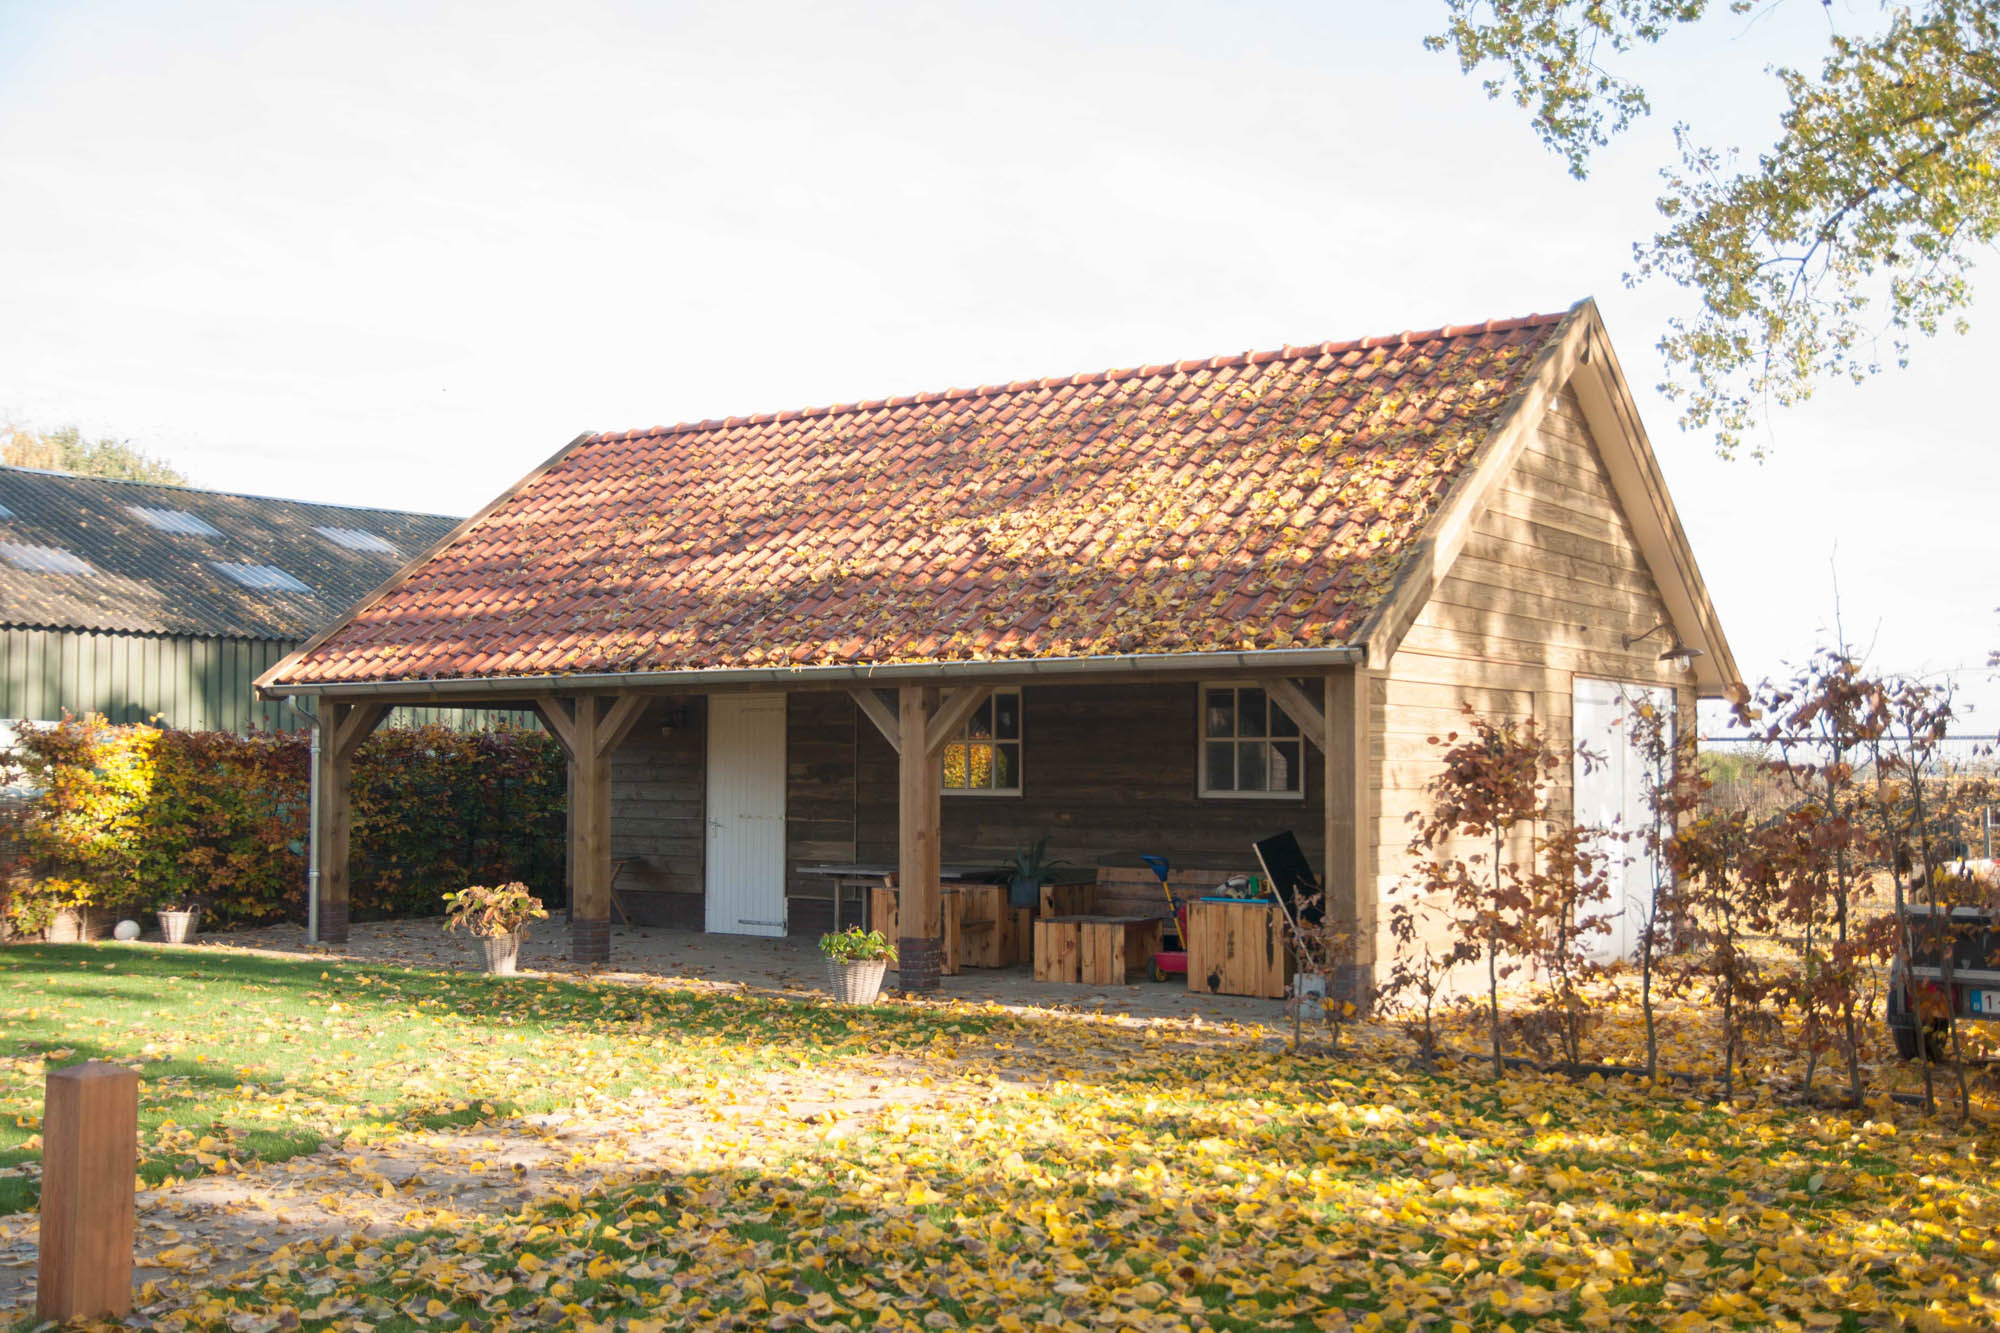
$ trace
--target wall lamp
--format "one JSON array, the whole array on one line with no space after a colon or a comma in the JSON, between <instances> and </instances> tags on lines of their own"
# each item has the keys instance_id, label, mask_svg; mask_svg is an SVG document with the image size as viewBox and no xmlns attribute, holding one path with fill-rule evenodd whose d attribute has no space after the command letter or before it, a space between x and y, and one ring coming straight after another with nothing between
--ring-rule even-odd
<instances>
[{"instance_id":1,"label":"wall lamp","mask_svg":"<svg viewBox=\"0 0 2000 1333\"><path fill-rule=\"evenodd\" d=\"M1668 620L1663 620L1640 635L1622 635L1622 646L1628 650L1663 630L1667 631L1669 646L1657 656L1659 661L1672 663L1681 671L1691 670L1693 659L1705 655L1705 650L1684 644Z\"/></svg>"}]
</instances>

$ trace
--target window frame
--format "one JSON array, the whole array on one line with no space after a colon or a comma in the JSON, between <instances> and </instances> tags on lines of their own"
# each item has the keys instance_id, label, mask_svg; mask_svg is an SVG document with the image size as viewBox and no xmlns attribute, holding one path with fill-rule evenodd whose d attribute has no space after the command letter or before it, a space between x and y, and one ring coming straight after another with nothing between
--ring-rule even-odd
<instances>
[{"instance_id":1,"label":"window frame","mask_svg":"<svg viewBox=\"0 0 2000 1333\"><path fill-rule=\"evenodd\" d=\"M1271 733L1270 713L1274 710L1284 715L1296 729L1298 724L1278 701L1265 692L1266 704L1263 735L1243 736L1241 726L1240 693L1245 689L1264 690L1258 682L1201 682L1197 691L1196 732L1197 757L1196 787L1198 800L1285 801L1304 802L1307 795L1307 742L1301 729L1286 737ZM1209 748L1212 741L1230 743L1233 755L1246 743L1262 743L1266 749L1267 767L1271 746L1279 741L1298 745L1297 788L1250 790L1235 787L1219 788L1210 785ZM1210 692L1228 690L1238 696L1232 703L1232 734L1227 737L1211 737L1207 734Z\"/></svg>"},{"instance_id":2,"label":"window frame","mask_svg":"<svg viewBox=\"0 0 2000 1333\"><path fill-rule=\"evenodd\" d=\"M960 724L951 738L944 743L943 752L948 752L954 745L969 748L974 744L982 744L1013 747L1015 754L1015 784L1010 787L952 786L945 778L941 759L940 791L943 796L986 798L1019 798L1024 795L1025 759L1025 716L1023 691L1020 686L1003 686L994 688L986 701ZM1016 734L1010 737L973 738L971 731L975 719L982 710L996 710L998 698L1010 694L1015 702Z\"/></svg>"}]
</instances>

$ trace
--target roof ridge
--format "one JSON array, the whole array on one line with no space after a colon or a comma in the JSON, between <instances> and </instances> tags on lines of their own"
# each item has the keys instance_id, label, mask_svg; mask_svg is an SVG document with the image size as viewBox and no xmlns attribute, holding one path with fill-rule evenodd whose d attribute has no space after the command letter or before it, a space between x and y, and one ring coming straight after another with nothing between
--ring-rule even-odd
<instances>
[{"instance_id":1,"label":"roof ridge","mask_svg":"<svg viewBox=\"0 0 2000 1333\"><path fill-rule=\"evenodd\" d=\"M187 483L169 483L130 478L107 477L47 468L36 468L0 463L0 474L11 473L40 476L81 483L152 488L318 508L348 510L365 513L393 514L458 521L458 516L424 511L412 511L347 503L304 499L214 488Z\"/></svg>"},{"instance_id":2,"label":"roof ridge","mask_svg":"<svg viewBox=\"0 0 2000 1333\"><path fill-rule=\"evenodd\" d=\"M1256 351L1008 382L830 404L816 407L698 420L624 431L592 432L584 437L592 442L632 441L708 431L810 419L1042 389L1118 382L1170 373L1188 373L1200 369L1220 369L1399 346L1445 338L1472 337L1562 323L1584 302L1580 301L1563 310L1389 334Z\"/></svg>"}]
</instances>

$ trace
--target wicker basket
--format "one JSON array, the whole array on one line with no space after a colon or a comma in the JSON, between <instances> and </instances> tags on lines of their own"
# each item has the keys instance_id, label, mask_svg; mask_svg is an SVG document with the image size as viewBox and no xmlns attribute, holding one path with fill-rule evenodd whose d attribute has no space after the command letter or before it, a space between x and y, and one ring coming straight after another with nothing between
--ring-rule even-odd
<instances>
[{"instance_id":1,"label":"wicker basket","mask_svg":"<svg viewBox=\"0 0 2000 1333\"><path fill-rule=\"evenodd\" d=\"M171 944L186 944L192 940L197 931L200 912L197 908L186 910L161 910L157 914L164 942Z\"/></svg>"},{"instance_id":2,"label":"wicker basket","mask_svg":"<svg viewBox=\"0 0 2000 1333\"><path fill-rule=\"evenodd\" d=\"M887 967L887 960L878 960L851 962L829 959L828 965L831 990L837 1003L868 1005L875 1003L880 994Z\"/></svg>"}]
</instances>

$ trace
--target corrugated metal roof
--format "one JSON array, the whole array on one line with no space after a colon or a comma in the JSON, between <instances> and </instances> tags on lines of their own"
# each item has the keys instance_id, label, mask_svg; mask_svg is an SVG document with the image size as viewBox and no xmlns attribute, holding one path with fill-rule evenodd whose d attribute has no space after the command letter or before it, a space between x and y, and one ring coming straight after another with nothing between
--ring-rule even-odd
<instances>
[{"instance_id":1,"label":"corrugated metal roof","mask_svg":"<svg viewBox=\"0 0 2000 1333\"><path fill-rule=\"evenodd\" d=\"M0 626L300 640L320 630L456 525L450 517L312 503L0 466L0 550L58 549L84 564L89 573L44 572L0 559ZM386 552L328 537L327 531L374 534L390 549ZM247 583L234 570L277 570L304 590L299 592L275 576ZM193 519L159 525L163 514Z\"/></svg>"}]
</instances>

